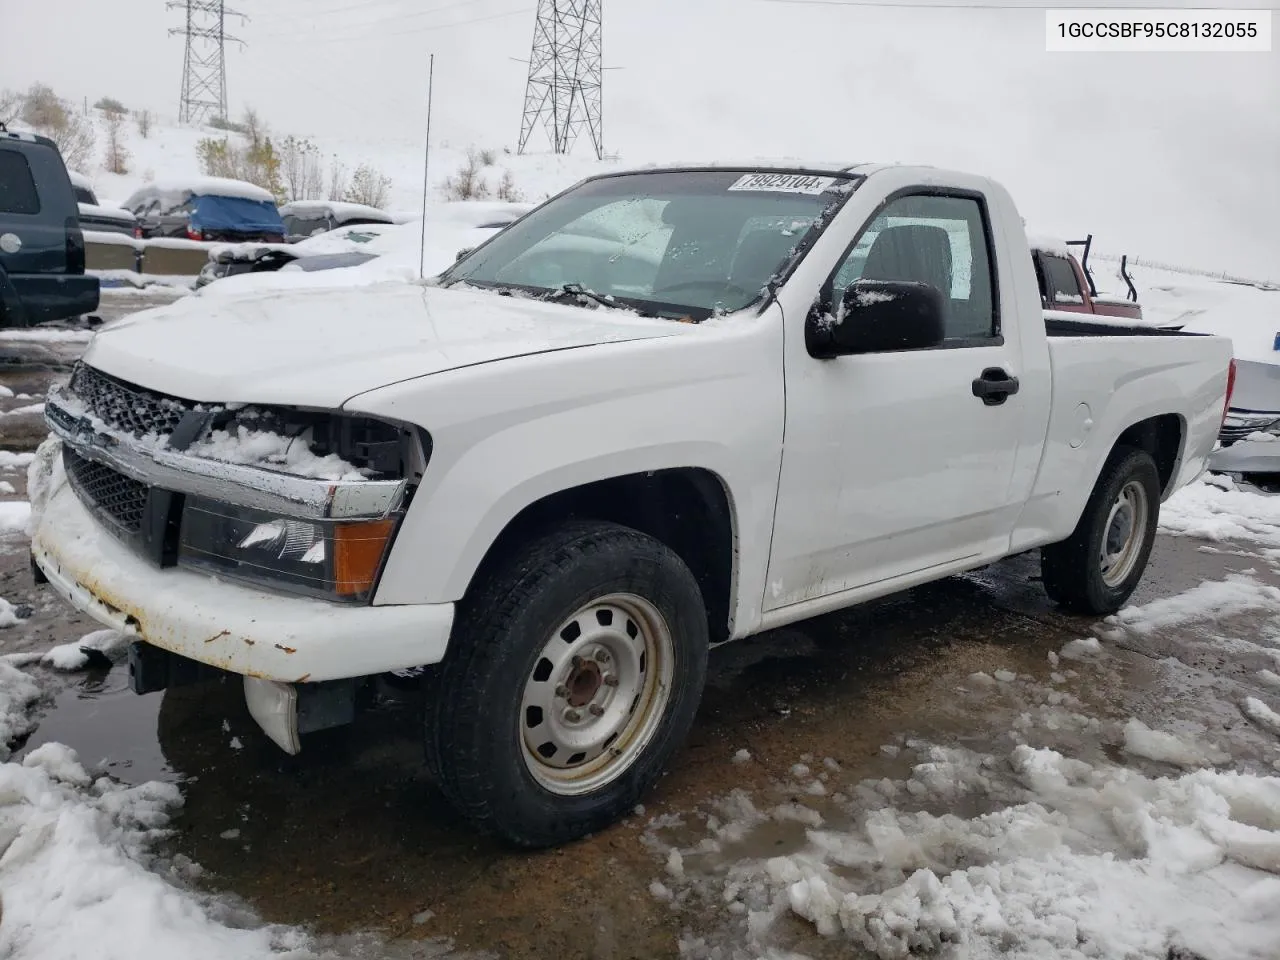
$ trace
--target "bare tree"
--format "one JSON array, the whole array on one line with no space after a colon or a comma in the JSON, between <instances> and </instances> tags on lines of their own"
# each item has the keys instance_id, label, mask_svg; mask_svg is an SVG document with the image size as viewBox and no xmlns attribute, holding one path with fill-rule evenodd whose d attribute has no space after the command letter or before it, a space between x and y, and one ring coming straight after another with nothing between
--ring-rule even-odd
<instances>
[{"instance_id":1,"label":"bare tree","mask_svg":"<svg viewBox=\"0 0 1280 960\"><path fill-rule=\"evenodd\" d=\"M334 201L343 200L348 188L348 177L345 164L335 155L331 161L327 199Z\"/></svg>"},{"instance_id":2,"label":"bare tree","mask_svg":"<svg viewBox=\"0 0 1280 960\"><path fill-rule=\"evenodd\" d=\"M358 203L374 207L384 207L388 201L392 180L370 165L362 164L353 173L350 184L342 198L348 202Z\"/></svg>"},{"instance_id":3,"label":"bare tree","mask_svg":"<svg viewBox=\"0 0 1280 960\"><path fill-rule=\"evenodd\" d=\"M94 105L95 108L107 113L114 113L123 114L127 113L127 109L119 100L109 97L102 97Z\"/></svg>"},{"instance_id":4,"label":"bare tree","mask_svg":"<svg viewBox=\"0 0 1280 960\"><path fill-rule=\"evenodd\" d=\"M47 85L36 83L29 88L24 98L21 114L23 122L36 129L55 129L65 126L70 112L68 105L58 98L54 91Z\"/></svg>"},{"instance_id":5,"label":"bare tree","mask_svg":"<svg viewBox=\"0 0 1280 960\"><path fill-rule=\"evenodd\" d=\"M0 123L8 124L17 119L21 114L24 103L24 95L17 91L7 89L0 92Z\"/></svg>"},{"instance_id":6,"label":"bare tree","mask_svg":"<svg viewBox=\"0 0 1280 960\"><path fill-rule=\"evenodd\" d=\"M106 111L106 118L107 144L104 160L104 166L108 172L116 174L125 174L129 172L130 154L124 144L125 134L124 130L125 116L124 112Z\"/></svg>"},{"instance_id":7,"label":"bare tree","mask_svg":"<svg viewBox=\"0 0 1280 960\"><path fill-rule=\"evenodd\" d=\"M153 116L150 110L145 109L135 112L135 121L139 134L145 139L149 137L153 124Z\"/></svg>"},{"instance_id":8,"label":"bare tree","mask_svg":"<svg viewBox=\"0 0 1280 960\"><path fill-rule=\"evenodd\" d=\"M319 199L324 191L324 177L318 150L311 141L288 136L281 142L279 150L282 180L287 200L308 200Z\"/></svg>"},{"instance_id":9,"label":"bare tree","mask_svg":"<svg viewBox=\"0 0 1280 960\"><path fill-rule=\"evenodd\" d=\"M59 98L50 87L42 84L33 84L22 98L20 114L22 121L55 143L68 167L75 169L86 167L92 159L96 138L91 119L74 111L67 103Z\"/></svg>"}]
</instances>

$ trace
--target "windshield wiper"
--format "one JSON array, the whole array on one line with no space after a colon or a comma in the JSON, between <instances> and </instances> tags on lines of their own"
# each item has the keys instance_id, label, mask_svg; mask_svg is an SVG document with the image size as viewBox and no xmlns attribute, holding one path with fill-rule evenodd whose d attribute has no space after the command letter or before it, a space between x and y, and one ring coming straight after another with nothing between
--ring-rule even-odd
<instances>
[{"instance_id":1,"label":"windshield wiper","mask_svg":"<svg viewBox=\"0 0 1280 960\"><path fill-rule=\"evenodd\" d=\"M628 309L613 297L597 293L576 282L562 284L557 290L550 290L544 295L538 297L538 299L549 302L560 302L570 297L584 297L604 306L622 309Z\"/></svg>"}]
</instances>

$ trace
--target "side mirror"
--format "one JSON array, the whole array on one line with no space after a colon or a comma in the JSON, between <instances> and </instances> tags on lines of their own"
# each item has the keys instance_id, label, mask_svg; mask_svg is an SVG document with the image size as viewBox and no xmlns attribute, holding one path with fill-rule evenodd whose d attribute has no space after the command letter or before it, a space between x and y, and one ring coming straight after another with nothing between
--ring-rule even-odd
<instances>
[{"instance_id":1,"label":"side mirror","mask_svg":"<svg viewBox=\"0 0 1280 960\"><path fill-rule=\"evenodd\" d=\"M911 350L938 346L945 338L945 320L946 304L941 292L931 285L912 281L886 281L858 280L845 290L833 316L812 311L806 325L806 345L811 356L825 359L848 354Z\"/></svg>"},{"instance_id":2,"label":"side mirror","mask_svg":"<svg viewBox=\"0 0 1280 960\"><path fill-rule=\"evenodd\" d=\"M470 247L464 248L458 251L455 259L455 263L460 261L472 252L475 248Z\"/></svg>"}]
</instances>

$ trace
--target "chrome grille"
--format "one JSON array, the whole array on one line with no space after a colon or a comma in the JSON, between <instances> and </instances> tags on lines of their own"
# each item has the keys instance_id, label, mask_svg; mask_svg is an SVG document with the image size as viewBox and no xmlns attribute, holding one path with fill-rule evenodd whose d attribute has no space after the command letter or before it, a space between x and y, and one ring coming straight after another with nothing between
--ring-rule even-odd
<instances>
[{"instance_id":1,"label":"chrome grille","mask_svg":"<svg viewBox=\"0 0 1280 960\"><path fill-rule=\"evenodd\" d=\"M147 486L103 464L84 458L64 444L63 457L65 470L73 488L82 501L108 518L127 533L137 533L141 528L148 497Z\"/></svg>"},{"instance_id":2,"label":"chrome grille","mask_svg":"<svg viewBox=\"0 0 1280 960\"><path fill-rule=\"evenodd\" d=\"M170 435L182 419L195 405L189 402L144 389L121 381L80 362L74 368L69 385L70 392L79 399L90 414L100 419L111 428L139 437L154 435L162 437Z\"/></svg>"}]
</instances>

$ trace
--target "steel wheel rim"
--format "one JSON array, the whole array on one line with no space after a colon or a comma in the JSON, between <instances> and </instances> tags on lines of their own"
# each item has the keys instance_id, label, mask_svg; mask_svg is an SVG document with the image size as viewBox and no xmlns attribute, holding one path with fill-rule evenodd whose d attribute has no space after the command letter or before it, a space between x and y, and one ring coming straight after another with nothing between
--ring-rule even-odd
<instances>
[{"instance_id":1,"label":"steel wheel rim","mask_svg":"<svg viewBox=\"0 0 1280 960\"><path fill-rule=\"evenodd\" d=\"M1111 507L1104 527L1100 555L1102 581L1109 587L1117 587L1129 577L1137 563L1144 542L1148 521L1148 506L1146 489L1137 480L1131 480L1122 487Z\"/></svg>"},{"instance_id":2,"label":"steel wheel rim","mask_svg":"<svg viewBox=\"0 0 1280 960\"><path fill-rule=\"evenodd\" d=\"M518 722L522 754L527 770L543 788L562 797L587 794L609 784L631 767L655 734L669 702L674 671L674 643L667 621L652 603L633 594L619 593L594 599L574 612L550 634L526 679Z\"/></svg>"}]
</instances>

